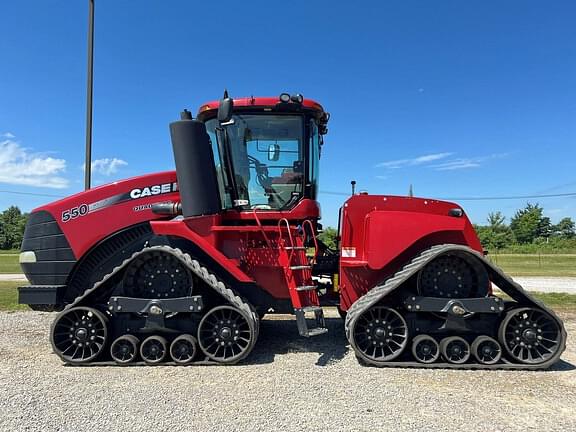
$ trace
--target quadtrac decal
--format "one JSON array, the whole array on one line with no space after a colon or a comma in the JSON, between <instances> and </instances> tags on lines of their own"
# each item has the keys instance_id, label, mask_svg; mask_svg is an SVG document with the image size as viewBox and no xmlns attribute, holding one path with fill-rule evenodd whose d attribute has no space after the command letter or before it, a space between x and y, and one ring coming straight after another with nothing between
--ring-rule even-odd
<instances>
[{"instance_id":1,"label":"quadtrac decal","mask_svg":"<svg viewBox=\"0 0 576 432\"><path fill-rule=\"evenodd\" d=\"M82 204L76 207L62 211L61 222L67 222L86 215L123 202L149 197L167 194L178 191L178 184L175 182L169 183L157 184L133 189L128 192L116 195L88 204ZM151 205L134 206L133 211L140 211L150 209Z\"/></svg>"},{"instance_id":2,"label":"quadtrac decal","mask_svg":"<svg viewBox=\"0 0 576 432\"><path fill-rule=\"evenodd\" d=\"M132 208L133 212L139 212L147 210L149 210L155 205L163 205L161 204L170 205L174 203L171 201L163 201L161 202L157 202L138 205L137 205Z\"/></svg>"}]
</instances>

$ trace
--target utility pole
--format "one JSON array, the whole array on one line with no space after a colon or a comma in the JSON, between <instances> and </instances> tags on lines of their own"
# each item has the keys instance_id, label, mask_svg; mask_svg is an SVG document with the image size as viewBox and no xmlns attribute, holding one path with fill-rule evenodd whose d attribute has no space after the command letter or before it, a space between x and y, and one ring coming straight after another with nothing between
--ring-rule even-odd
<instances>
[{"instance_id":1,"label":"utility pole","mask_svg":"<svg viewBox=\"0 0 576 432\"><path fill-rule=\"evenodd\" d=\"M91 167L92 133L92 116L93 78L93 52L94 30L94 0L89 0L88 39L88 50L87 77L87 98L86 121L86 139L85 162L85 191L91 188Z\"/></svg>"}]
</instances>

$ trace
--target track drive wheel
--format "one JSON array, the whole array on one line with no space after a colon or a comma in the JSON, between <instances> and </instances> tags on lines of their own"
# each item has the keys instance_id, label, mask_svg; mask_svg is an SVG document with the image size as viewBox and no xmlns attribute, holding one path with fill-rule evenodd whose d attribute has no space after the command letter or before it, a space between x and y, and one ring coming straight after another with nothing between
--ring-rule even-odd
<instances>
[{"instance_id":1,"label":"track drive wheel","mask_svg":"<svg viewBox=\"0 0 576 432\"><path fill-rule=\"evenodd\" d=\"M471 349L473 355L478 362L484 364L494 364L498 363L501 358L502 350L500 344L494 339L488 336L478 336L472 344Z\"/></svg>"},{"instance_id":2,"label":"track drive wheel","mask_svg":"<svg viewBox=\"0 0 576 432\"><path fill-rule=\"evenodd\" d=\"M443 356L448 362L456 364L462 364L466 362L470 357L470 346L466 340L460 337L456 336L452 336L443 339L440 343L440 349Z\"/></svg>"},{"instance_id":3,"label":"track drive wheel","mask_svg":"<svg viewBox=\"0 0 576 432\"><path fill-rule=\"evenodd\" d=\"M412 345L412 353L416 360L422 363L426 363L427 364L435 362L439 358L440 354L440 348L438 343L432 336L422 334L414 338Z\"/></svg>"},{"instance_id":4,"label":"track drive wheel","mask_svg":"<svg viewBox=\"0 0 576 432\"><path fill-rule=\"evenodd\" d=\"M108 334L107 326L108 322L106 316L99 311L89 307L80 306L72 308L58 314L52 325L50 337L51 343L54 351L63 361L73 364L78 364L87 363L93 360L101 354L107 342Z\"/></svg>"},{"instance_id":5,"label":"track drive wheel","mask_svg":"<svg viewBox=\"0 0 576 432\"><path fill-rule=\"evenodd\" d=\"M222 306L218 306L209 311L202 319L199 325L198 332L198 340L200 348L205 355L210 359L217 362L225 364L235 363L244 358L250 353L255 344L257 336L257 330L253 320L238 308L227 305Z\"/></svg>"},{"instance_id":6,"label":"track drive wheel","mask_svg":"<svg viewBox=\"0 0 576 432\"><path fill-rule=\"evenodd\" d=\"M518 362L529 364L540 364L560 355L562 344L562 333L556 321L549 314L542 310L529 307L511 309L506 315L499 328L499 339L509 357Z\"/></svg>"},{"instance_id":7,"label":"track drive wheel","mask_svg":"<svg viewBox=\"0 0 576 432\"><path fill-rule=\"evenodd\" d=\"M400 313L393 309L382 306L374 306L361 314L352 324L351 333L352 337L351 344L357 355L370 364L377 365L394 360L403 352L407 345L408 341L408 328L405 320Z\"/></svg>"},{"instance_id":8,"label":"track drive wheel","mask_svg":"<svg viewBox=\"0 0 576 432\"><path fill-rule=\"evenodd\" d=\"M419 273L417 285L419 294L423 296L447 298L460 298L483 297L488 294L489 284L489 279L486 270L480 261L469 253L457 252L440 255L429 263L425 265Z\"/></svg>"},{"instance_id":9,"label":"track drive wheel","mask_svg":"<svg viewBox=\"0 0 576 432\"><path fill-rule=\"evenodd\" d=\"M170 346L170 355L173 361L179 364L187 364L191 362L195 356L197 352L197 340L193 336L186 334L179 336L175 339Z\"/></svg>"},{"instance_id":10,"label":"track drive wheel","mask_svg":"<svg viewBox=\"0 0 576 432\"><path fill-rule=\"evenodd\" d=\"M115 339L112 343L110 349L110 353L112 358L116 363L121 364L126 364L130 363L134 361L138 354L138 347L139 341L137 337L133 335L123 335Z\"/></svg>"},{"instance_id":11,"label":"track drive wheel","mask_svg":"<svg viewBox=\"0 0 576 432\"><path fill-rule=\"evenodd\" d=\"M154 250L146 253L133 260L128 267L125 274L123 284L124 295L131 297L142 298L174 298L187 296L191 294L193 285L193 279L190 270L175 256L164 251Z\"/></svg>"},{"instance_id":12,"label":"track drive wheel","mask_svg":"<svg viewBox=\"0 0 576 432\"><path fill-rule=\"evenodd\" d=\"M152 335L147 338L141 343L140 350L140 354L142 358L146 363L151 364L157 364L163 361L166 355L167 351L167 342L165 338L156 335Z\"/></svg>"}]
</instances>

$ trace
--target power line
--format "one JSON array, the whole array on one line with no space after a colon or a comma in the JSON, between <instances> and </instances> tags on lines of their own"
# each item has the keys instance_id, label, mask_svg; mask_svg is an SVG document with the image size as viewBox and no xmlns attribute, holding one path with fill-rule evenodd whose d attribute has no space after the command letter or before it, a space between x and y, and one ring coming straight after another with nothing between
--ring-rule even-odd
<instances>
[{"instance_id":1,"label":"power line","mask_svg":"<svg viewBox=\"0 0 576 432\"><path fill-rule=\"evenodd\" d=\"M576 192L570 192L572 193L549 194L522 195L512 196L503 196L481 197L445 197L437 198L435 199L448 200L461 201L500 200L532 199L543 198L548 198L565 197L576 196ZM346 196L350 196L350 193L330 191L326 191L320 190L320 193L329 195Z\"/></svg>"},{"instance_id":2,"label":"power line","mask_svg":"<svg viewBox=\"0 0 576 432\"><path fill-rule=\"evenodd\" d=\"M441 198L447 200L456 200L460 201L469 200L467 201L474 200L504 200L527 199L544 198L563 197L576 196L576 192L572 193L552 194L529 195L511 196L489 197L465 197L445 198Z\"/></svg>"},{"instance_id":3,"label":"power line","mask_svg":"<svg viewBox=\"0 0 576 432\"><path fill-rule=\"evenodd\" d=\"M20 195L38 196L43 197L62 198L66 196L62 195L48 194L38 193L24 192L5 190L0 190L0 193L6 193Z\"/></svg>"}]
</instances>

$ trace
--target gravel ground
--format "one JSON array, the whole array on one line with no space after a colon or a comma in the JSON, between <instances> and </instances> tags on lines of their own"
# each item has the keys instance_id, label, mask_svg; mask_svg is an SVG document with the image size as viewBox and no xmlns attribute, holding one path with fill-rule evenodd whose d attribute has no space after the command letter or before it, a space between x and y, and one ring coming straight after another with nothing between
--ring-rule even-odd
<instances>
[{"instance_id":1,"label":"gravel ground","mask_svg":"<svg viewBox=\"0 0 576 432\"><path fill-rule=\"evenodd\" d=\"M362 430L466 430L504 431L527 430L576 430L576 367L576 347L571 336L576 330L576 315L566 316L570 342L562 360L549 372L379 369L361 366L349 350L343 333L342 324L333 311L328 311L330 333L307 341L297 336L295 323L285 316L263 320L259 343L249 358L240 365L224 367L65 367L50 351L47 332L54 314L35 312L0 313L0 430L88 431L131 430L198 430L202 431L265 430L318 430L335 431Z\"/></svg>"},{"instance_id":2,"label":"gravel ground","mask_svg":"<svg viewBox=\"0 0 576 432\"><path fill-rule=\"evenodd\" d=\"M536 291L549 293L558 292L576 294L576 278L572 277L522 277L518 276L512 278L525 289L529 291Z\"/></svg>"}]
</instances>

